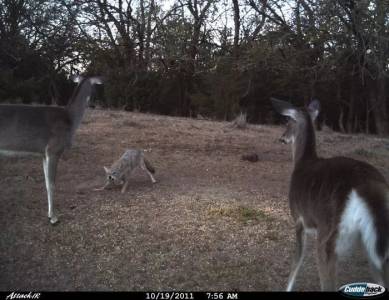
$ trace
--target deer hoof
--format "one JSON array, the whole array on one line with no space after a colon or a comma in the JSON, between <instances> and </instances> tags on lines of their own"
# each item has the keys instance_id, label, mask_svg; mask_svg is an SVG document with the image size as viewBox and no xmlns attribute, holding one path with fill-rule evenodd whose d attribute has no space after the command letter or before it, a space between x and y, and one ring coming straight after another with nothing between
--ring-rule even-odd
<instances>
[{"instance_id":1,"label":"deer hoof","mask_svg":"<svg viewBox=\"0 0 389 300\"><path fill-rule=\"evenodd\" d=\"M50 223L51 225L55 225L58 224L59 221L57 217L55 216L54 216L50 218Z\"/></svg>"}]
</instances>

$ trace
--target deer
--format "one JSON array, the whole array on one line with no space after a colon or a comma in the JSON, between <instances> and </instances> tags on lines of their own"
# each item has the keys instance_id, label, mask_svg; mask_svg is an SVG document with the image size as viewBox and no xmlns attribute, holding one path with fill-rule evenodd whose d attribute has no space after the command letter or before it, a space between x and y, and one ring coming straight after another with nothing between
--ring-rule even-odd
<instances>
[{"instance_id":1,"label":"deer","mask_svg":"<svg viewBox=\"0 0 389 300\"><path fill-rule=\"evenodd\" d=\"M43 168L47 193L48 205L48 217L51 224L56 224L58 220L53 207L55 183L58 162L64 151L71 148L72 143L75 133L81 122L92 93L93 84L102 84L101 78L97 77L84 78L80 76L74 76L73 80L77 85L67 105L62 107L58 106L36 105L4 104L0 104L0 155L17 157L22 156L33 156L43 158Z\"/></svg>"},{"instance_id":2,"label":"deer","mask_svg":"<svg viewBox=\"0 0 389 300\"><path fill-rule=\"evenodd\" d=\"M338 156L329 158L321 158L317 156L314 122L320 112L320 101L312 100L306 108L298 108L288 102L271 98L273 106L278 113L288 118L286 130L279 140L283 143L292 145L293 167L289 189L289 203L291 214L295 224L295 245L291 271L289 276L286 291L293 290L297 276L303 261L307 234L314 232L316 235L317 251L316 255L321 291L336 291L336 271L339 258L346 256L359 244L365 248L369 264L374 280L389 289L389 186L383 175L373 166L365 162L345 157Z\"/></svg>"}]
</instances>

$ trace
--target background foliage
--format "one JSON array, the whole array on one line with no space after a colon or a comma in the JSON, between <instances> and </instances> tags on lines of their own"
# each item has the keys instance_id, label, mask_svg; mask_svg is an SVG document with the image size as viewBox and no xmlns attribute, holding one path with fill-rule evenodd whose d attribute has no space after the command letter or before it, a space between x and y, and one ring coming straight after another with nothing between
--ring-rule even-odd
<instances>
[{"instance_id":1,"label":"background foliage","mask_svg":"<svg viewBox=\"0 0 389 300\"><path fill-rule=\"evenodd\" d=\"M0 102L40 103L65 105L73 87L68 78L70 74L81 72L105 76L105 86L98 90L96 101L100 106L184 116L215 118L229 120L245 111L250 122L274 122L269 100L272 95L302 105L312 98L319 98L323 107L322 122L334 129L346 132L368 132L389 135L388 81L389 51L389 0L172 0L168 1L146 0L59 0L3 0L0 4Z\"/></svg>"}]
</instances>

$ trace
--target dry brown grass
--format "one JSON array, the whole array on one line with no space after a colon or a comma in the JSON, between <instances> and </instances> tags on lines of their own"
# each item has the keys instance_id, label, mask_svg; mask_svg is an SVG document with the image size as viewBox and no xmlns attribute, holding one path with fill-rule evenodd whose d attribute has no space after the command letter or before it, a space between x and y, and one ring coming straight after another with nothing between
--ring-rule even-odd
<instances>
[{"instance_id":1,"label":"dry brown grass","mask_svg":"<svg viewBox=\"0 0 389 300\"><path fill-rule=\"evenodd\" d=\"M41 161L34 159L0 159L0 224L1 228L0 245L0 290L280 290L284 289L288 274L294 233L287 200L288 183L292 166L290 149L276 141L283 131L281 127L252 125L245 130L224 131L228 123L113 111L92 110L88 112L84 122L77 134L74 145L59 166L55 203L61 220L57 227L50 226L46 217L46 198ZM337 134L318 133L319 152L325 156L340 154L362 159L374 164L387 176L389 162L387 155L388 141L367 136L348 136ZM100 187L104 180L103 165L108 165L120 156L125 148L141 148L152 149L146 155L156 168L157 184L152 186L144 172L134 172L128 193L122 195L119 190L95 192L93 188ZM308 256L297 284L299 289L310 290L319 288L311 244ZM370 280L365 262L345 265L345 271L340 273L341 282ZM255 164L241 160L242 154L257 152L261 159ZM365 155L363 151L374 151L375 155Z\"/></svg>"},{"instance_id":2,"label":"dry brown grass","mask_svg":"<svg viewBox=\"0 0 389 300\"><path fill-rule=\"evenodd\" d=\"M232 221L236 221L240 222L244 224L249 224L258 223L262 221L265 222L270 222L275 221L273 217L260 209L256 209L249 207L238 205L240 206L226 206L212 207L208 209L208 215L216 217L229 217Z\"/></svg>"}]
</instances>

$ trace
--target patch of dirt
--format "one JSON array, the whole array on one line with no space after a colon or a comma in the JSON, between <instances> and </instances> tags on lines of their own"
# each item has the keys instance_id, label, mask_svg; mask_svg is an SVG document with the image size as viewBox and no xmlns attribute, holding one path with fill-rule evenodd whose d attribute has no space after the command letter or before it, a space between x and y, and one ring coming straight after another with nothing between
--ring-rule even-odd
<instances>
[{"instance_id":1,"label":"patch of dirt","mask_svg":"<svg viewBox=\"0 0 389 300\"><path fill-rule=\"evenodd\" d=\"M72 149L65 154L58 168L55 203L60 222L57 226L50 226L46 215L47 206L42 164L39 159L0 159L0 224L1 228L0 247L0 290L114 290L235 290L242 291L283 290L286 285L294 241L293 223L289 213L287 194L292 165L290 148L277 142L283 131L283 127L251 125L244 130L226 130L228 123L113 111L90 110L78 132ZM345 155L373 163L388 177L388 141L367 136L346 136L334 133L318 132L318 151L324 156ZM119 158L126 148L139 148L148 149L145 155L156 169L157 184L152 185L146 174L139 170L134 172L127 193L121 194L119 189L93 191L104 183L104 167ZM360 253L342 264L339 284L356 281L372 280L367 271L367 264ZM297 282L297 290L315 290L320 288L314 256L314 245L310 243L305 261ZM257 153L260 159L255 163L241 160L242 154Z\"/></svg>"}]
</instances>

